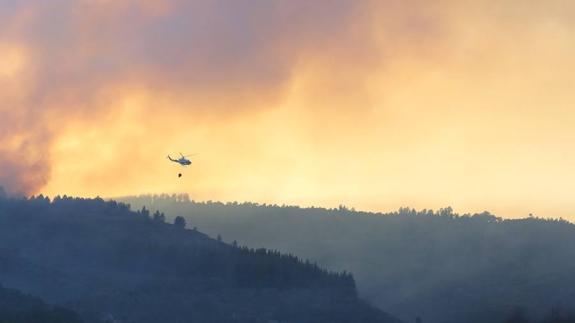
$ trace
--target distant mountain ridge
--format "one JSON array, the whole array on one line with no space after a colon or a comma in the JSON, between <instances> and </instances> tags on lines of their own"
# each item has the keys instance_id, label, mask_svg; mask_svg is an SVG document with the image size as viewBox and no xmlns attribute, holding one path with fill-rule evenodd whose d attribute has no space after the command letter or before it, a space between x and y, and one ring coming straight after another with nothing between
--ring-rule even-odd
<instances>
[{"instance_id":1,"label":"distant mountain ridge","mask_svg":"<svg viewBox=\"0 0 575 323\"><path fill-rule=\"evenodd\" d=\"M575 225L564 220L541 219L533 217L517 220L504 220L487 212L461 215L448 208L437 211L402 208L398 212L382 213L357 212L342 206L338 209L302 208L294 206L260 205L253 203L194 202L186 195L160 195L135 197L120 199L137 209L145 205L153 210L160 209L169 217L183 216L189 225L214 236L220 234L225 241L234 241L253 247L265 246L313 260L330 270L350 270L357 279L359 294L385 310L407 321L414 321L418 315L424 322L439 323L466 322L470 323L501 322L517 308L525 308L529 317L539 319L558 308L567 311L575 311L575 281L572 277L575 270Z\"/></svg>"},{"instance_id":2,"label":"distant mountain ridge","mask_svg":"<svg viewBox=\"0 0 575 323\"><path fill-rule=\"evenodd\" d=\"M347 272L329 272L312 263L300 261L297 257L265 249L252 249L225 244L197 231L166 223L161 213L151 214L145 209L133 213L125 204L99 199L85 199L57 197L52 201L42 196L26 199L0 199L0 284L26 292L53 304L63 305L76 311L88 322L101 322L111 318L120 322L207 322L310 322L365 322L398 323L397 319L357 298L354 278Z\"/></svg>"}]
</instances>

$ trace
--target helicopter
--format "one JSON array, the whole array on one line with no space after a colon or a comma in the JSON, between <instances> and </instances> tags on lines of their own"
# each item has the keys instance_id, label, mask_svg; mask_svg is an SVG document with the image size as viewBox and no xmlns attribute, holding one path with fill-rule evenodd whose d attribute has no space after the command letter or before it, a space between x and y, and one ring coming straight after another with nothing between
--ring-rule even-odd
<instances>
[{"instance_id":1,"label":"helicopter","mask_svg":"<svg viewBox=\"0 0 575 323\"><path fill-rule=\"evenodd\" d=\"M180 154L180 158L176 159L170 157L172 156L168 155L167 158L171 161L179 164L182 166L188 166L192 164L192 161L187 158L188 157L193 155L188 155L184 156L181 152ZM178 173L178 177L182 177L182 173Z\"/></svg>"},{"instance_id":2,"label":"helicopter","mask_svg":"<svg viewBox=\"0 0 575 323\"><path fill-rule=\"evenodd\" d=\"M167 157L170 161L178 163L183 166L187 166L192 164L191 160L190 160L186 158L193 155L189 155L185 156L181 153L180 154L181 157L178 159L172 159L169 154Z\"/></svg>"}]
</instances>

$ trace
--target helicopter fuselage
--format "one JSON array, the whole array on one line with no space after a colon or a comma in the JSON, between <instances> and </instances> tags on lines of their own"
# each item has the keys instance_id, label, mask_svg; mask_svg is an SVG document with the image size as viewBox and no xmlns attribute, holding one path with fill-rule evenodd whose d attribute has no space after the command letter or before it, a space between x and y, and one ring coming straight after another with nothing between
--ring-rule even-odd
<instances>
[{"instance_id":1,"label":"helicopter fuselage","mask_svg":"<svg viewBox=\"0 0 575 323\"><path fill-rule=\"evenodd\" d=\"M168 154L168 159L173 162L178 163L183 166L187 166L192 164L192 162L188 159L184 157L178 158L180 159L175 159L171 158Z\"/></svg>"},{"instance_id":2,"label":"helicopter fuselage","mask_svg":"<svg viewBox=\"0 0 575 323\"><path fill-rule=\"evenodd\" d=\"M190 160L186 159L180 159L176 161L178 163L184 166L190 165L193 163Z\"/></svg>"}]
</instances>

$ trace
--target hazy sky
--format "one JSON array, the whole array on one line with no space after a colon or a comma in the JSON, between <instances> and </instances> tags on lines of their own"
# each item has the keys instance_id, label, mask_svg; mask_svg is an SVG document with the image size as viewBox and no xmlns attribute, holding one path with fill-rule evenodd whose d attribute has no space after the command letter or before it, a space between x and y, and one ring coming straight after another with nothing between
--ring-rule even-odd
<instances>
[{"instance_id":1,"label":"hazy sky","mask_svg":"<svg viewBox=\"0 0 575 323\"><path fill-rule=\"evenodd\" d=\"M53 0L47 1L5 0L0 5L0 181L10 192L100 196L187 191L196 200L230 200L326 206L346 205L369 210L389 210L404 206L433 209L450 205L460 212L491 211L501 216L524 216L531 212L540 216L575 218L575 1L393 0ZM166 154L197 153L192 166L183 170L166 160Z\"/></svg>"}]
</instances>

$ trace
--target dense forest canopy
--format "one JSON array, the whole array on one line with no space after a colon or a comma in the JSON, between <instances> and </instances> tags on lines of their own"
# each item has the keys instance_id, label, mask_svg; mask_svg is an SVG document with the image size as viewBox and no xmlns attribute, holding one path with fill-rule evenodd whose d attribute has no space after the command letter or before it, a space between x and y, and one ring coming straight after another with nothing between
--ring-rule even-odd
<instances>
[{"instance_id":1,"label":"dense forest canopy","mask_svg":"<svg viewBox=\"0 0 575 323\"><path fill-rule=\"evenodd\" d=\"M179 225L168 223L164 214L143 208L136 212L130 210L128 205L100 199L85 199L66 197L56 197L52 200L42 196L27 198L0 198L0 284L38 297L51 304L65 306L79 313L86 322L112 321L117 322L270 322L398 322L394 318L357 298L354 278L346 271L328 271L309 261L303 261L295 256L264 248L253 249L212 239L197 230L188 230Z\"/></svg>"},{"instance_id":2,"label":"dense forest canopy","mask_svg":"<svg viewBox=\"0 0 575 323\"><path fill-rule=\"evenodd\" d=\"M41 300L22 293L16 290L4 288L0 284L0 323L81 323L82 320L78 314L70 310L60 307L53 307L46 304Z\"/></svg>"},{"instance_id":3,"label":"dense forest canopy","mask_svg":"<svg viewBox=\"0 0 575 323\"><path fill-rule=\"evenodd\" d=\"M178 216L185 218L188 227L194 227L213 236L221 235L224 241L234 241L252 247L264 246L310 259L327 268L351 271L356 278L360 295L382 308L410 322L418 316L425 322L499 322L510 316L516 308L524 308L532 320L542 319L554 309L559 308L567 312L575 310L575 282L572 278L575 267L575 225L561 219L543 219L532 216L524 219L510 220L501 218L487 212L475 214L458 214L448 207L437 211L402 208L395 212L385 213L358 212L344 206L335 209L307 208L249 203L195 202L184 194L131 197L120 199L136 208L146 206L153 210L162 210L169 219Z\"/></svg>"}]
</instances>

